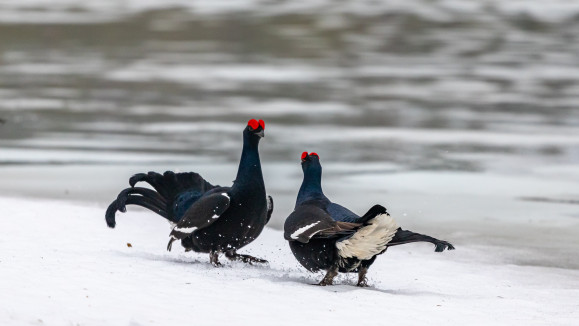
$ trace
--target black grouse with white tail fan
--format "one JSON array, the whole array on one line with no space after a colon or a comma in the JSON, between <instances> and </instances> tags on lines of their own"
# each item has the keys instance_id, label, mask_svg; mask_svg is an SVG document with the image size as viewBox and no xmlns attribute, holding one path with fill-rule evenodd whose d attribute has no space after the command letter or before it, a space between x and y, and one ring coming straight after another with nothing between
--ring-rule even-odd
<instances>
[{"instance_id":1,"label":"black grouse with white tail fan","mask_svg":"<svg viewBox=\"0 0 579 326\"><path fill-rule=\"evenodd\" d=\"M238 254L236 251L248 244L258 237L269 220L273 210L273 199L266 194L258 149L259 140L264 136L265 125L263 120L251 119L243 132L243 148L237 176L232 187L213 186L196 173L175 173L168 171L162 175L154 172L137 174L130 178L129 183L131 187L123 190L107 209L106 216L107 225L112 228L116 226L115 215L117 211L126 212L126 205L136 205L144 207L164 217L174 225L167 248L170 252L173 241L179 240L186 249L210 254L210 262L216 266L221 265L218 259L220 253L224 253L226 257L232 260L239 260L249 263L264 263L268 261L247 255ZM145 182L151 185L155 190L134 186L139 182Z\"/></svg>"},{"instance_id":2,"label":"black grouse with white tail fan","mask_svg":"<svg viewBox=\"0 0 579 326\"><path fill-rule=\"evenodd\" d=\"M374 205L364 216L359 216L346 208L330 201L323 193L321 185L322 169L318 154L304 152L301 157L304 178L299 192L294 210L285 221L284 230L284 238L289 241L290 247L294 255L301 265L313 272L323 270L327 272L319 285L331 285L335 276L340 272L344 273L353 272L358 272L358 286L367 286L366 273L378 255L384 253L389 247L414 242L429 242L434 244L436 252L455 249L452 244L424 235L401 229L382 205Z\"/></svg>"}]
</instances>

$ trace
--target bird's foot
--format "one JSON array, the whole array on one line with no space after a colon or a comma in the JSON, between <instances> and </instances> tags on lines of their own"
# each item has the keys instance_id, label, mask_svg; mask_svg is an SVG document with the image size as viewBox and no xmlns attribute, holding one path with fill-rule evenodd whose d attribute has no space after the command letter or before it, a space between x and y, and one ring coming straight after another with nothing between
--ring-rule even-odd
<instances>
[{"instance_id":1,"label":"bird's foot","mask_svg":"<svg viewBox=\"0 0 579 326\"><path fill-rule=\"evenodd\" d=\"M357 286L360 287L368 287L366 275L368 270L368 267L360 267L358 273L358 281Z\"/></svg>"},{"instance_id":2,"label":"bird's foot","mask_svg":"<svg viewBox=\"0 0 579 326\"><path fill-rule=\"evenodd\" d=\"M324 278L323 280L316 284L319 286L324 286L333 285L333 280L327 280Z\"/></svg>"},{"instance_id":3,"label":"bird's foot","mask_svg":"<svg viewBox=\"0 0 579 326\"><path fill-rule=\"evenodd\" d=\"M241 261L248 264L253 265L254 263L258 263L263 264L268 263L268 261L264 259L257 258L250 255L239 254L234 251L235 250L230 250L225 253L226 257L231 260L234 261Z\"/></svg>"},{"instance_id":4,"label":"bird's foot","mask_svg":"<svg viewBox=\"0 0 579 326\"><path fill-rule=\"evenodd\" d=\"M368 283L367 285L367 280L365 277L363 280L358 282L357 285L359 287L369 287Z\"/></svg>"},{"instance_id":5,"label":"bird's foot","mask_svg":"<svg viewBox=\"0 0 579 326\"><path fill-rule=\"evenodd\" d=\"M333 268L329 270L328 269L327 273L323 279L317 284L320 286L321 286L333 285L333 280L338 274L338 268Z\"/></svg>"},{"instance_id":6,"label":"bird's foot","mask_svg":"<svg viewBox=\"0 0 579 326\"><path fill-rule=\"evenodd\" d=\"M219 262L219 252L217 251L211 251L210 254L210 263L215 267L220 267L224 266Z\"/></svg>"}]
</instances>

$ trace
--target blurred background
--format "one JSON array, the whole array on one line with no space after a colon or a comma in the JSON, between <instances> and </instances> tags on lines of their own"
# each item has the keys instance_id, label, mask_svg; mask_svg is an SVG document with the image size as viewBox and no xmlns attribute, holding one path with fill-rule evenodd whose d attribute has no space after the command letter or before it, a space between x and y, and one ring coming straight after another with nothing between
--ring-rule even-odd
<instances>
[{"instance_id":1,"label":"blurred background","mask_svg":"<svg viewBox=\"0 0 579 326\"><path fill-rule=\"evenodd\" d=\"M81 2L70 0L1 0L0 5L0 151L0 195L73 200L100 207L104 208L128 182L130 175L151 170L197 171L214 184L229 185L235 176L241 149L241 132L250 118L266 120L266 135L260 147L266 185L277 204L271 226L279 229L292 208L302 178L299 160L302 151L319 152L324 168L324 187L328 196L361 214L375 203L383 203L404 227L450 240L471 250L494 250L502 262L579 269L579 2L564 0L449 0L297 1L145 0L105 0Z\"/></svg>"}]
</instances>

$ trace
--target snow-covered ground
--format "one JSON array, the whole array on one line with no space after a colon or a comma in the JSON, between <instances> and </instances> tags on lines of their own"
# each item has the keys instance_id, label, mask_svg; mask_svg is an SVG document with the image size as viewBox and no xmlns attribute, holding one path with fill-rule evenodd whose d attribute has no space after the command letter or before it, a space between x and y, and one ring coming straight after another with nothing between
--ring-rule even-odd
<instances>
[{"instance_id":1,"label":"snow-covered ground","mask_svg":"<svg viewBox=\"0 0 579 326\"><path fill-rule=\"evenodd\" d=\"M185 253L181 250L165 251L170 226L163 219L151 213L134 209L118 216L118 227L112 231L105 226L103 208L96 205L47 200L0 197L0 325L307 325L320 324L342 325L363 324L384 325L571 325L579 321L579 270L506 264L494 258L496 247L473 246L459 242L455 252L434 253L430 244L416 244L393 248L373 265L369 274L370 288L355 288L355 275L340 276L336 286L322 288L310 285L318 281L323 275L308 273L295 261L280 231L267 228L257 241L241 250L270 260L269 266L249 266L225 261L222 268L211 267L205 254Z\"/></svg>"}]
</instances>

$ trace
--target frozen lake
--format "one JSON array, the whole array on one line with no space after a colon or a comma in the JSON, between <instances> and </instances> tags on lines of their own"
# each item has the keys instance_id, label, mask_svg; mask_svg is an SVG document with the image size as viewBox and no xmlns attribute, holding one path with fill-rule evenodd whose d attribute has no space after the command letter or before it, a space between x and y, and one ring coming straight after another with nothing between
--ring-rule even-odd
<instances>
[{"instance_id":1,"label":"frozen lake","mask_svg":"<svg viewBox=\"0 0 579 326\"><path fill-rule=\"evenodd\" d=\"M0 5L0 119L0 193L5 196L75 200L104 209L108 205L135 172L174 170L199 172L213 183L229 184L234 177L241 148L240 132L250 117L266 120L266 137L260 147L267 187L277 203L271 226L278 228L291 210L301 179L299 156L302 151L317 151L323 160L325 193L359 213L378 203L386 205L404 227L454 241L458 247L496 251L496 263L579 269L579 25L579 5L566 1L475 1L357 1L355 5L337 7L324 0L295 6L288 2L239 1L233 8L220 1L101 1L82 5L74 1L2 1Z\"/></svg>"}]
</instances>

